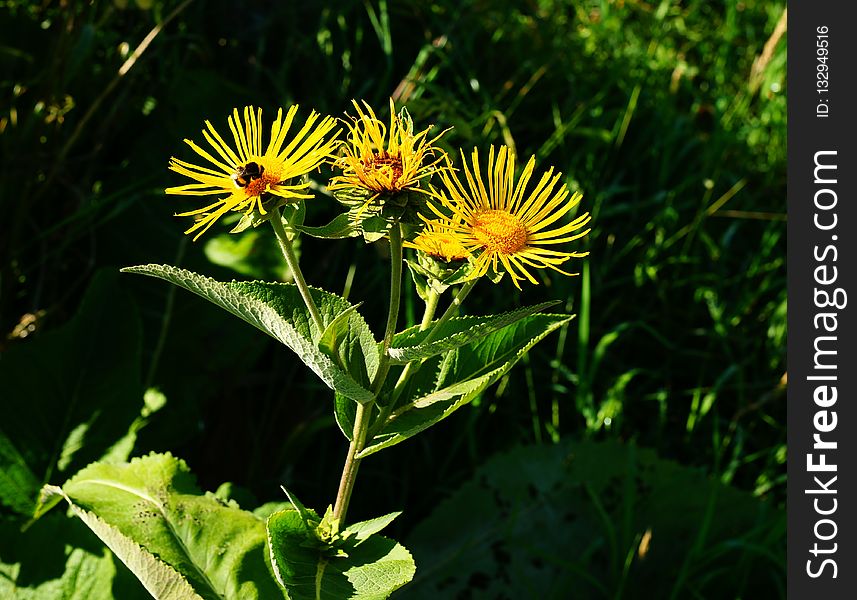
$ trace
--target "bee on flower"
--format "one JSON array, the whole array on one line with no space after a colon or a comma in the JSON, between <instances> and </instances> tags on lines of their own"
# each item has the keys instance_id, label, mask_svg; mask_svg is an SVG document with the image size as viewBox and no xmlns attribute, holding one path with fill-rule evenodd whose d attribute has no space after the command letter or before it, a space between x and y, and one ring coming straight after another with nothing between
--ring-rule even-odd
<instances>
[{"instance_id":1,"label":"bee on flower","mask_svg":"<svg viewBox=\"0 0 857 600\"><path fill-rule=\"evenodd\" d=\"M426 247L433 243L449 245L452 238L467 252L474 256L472 278L483 277L490 270L507 272L518 289L521 282L526 280L538 284L529 269L549 268L565 275L572 275L559 267L570 259L586 257L589 252L571 252L554 249L557 245L579 240L590 232L590 228L585 228L591 219L589 213L583 213L565 224L555 225L581 201L582 195L578 192L571 195L565 183L560 183L562 174L551 169L541 175L536 186L527 191L535 170L535 157L530 157L519 178L515 178L515 154L504 144L496 153L493 145L489 151L487 176L483 177L480 168L478 150L473 150L470 165L461 151L465 184L453 170L440 172L443 188L431 192L444 210L429 204L436 217L424 232L422 245Z\"/></svg>"},{"instance_id":2,"label":"bee on flower","mask_svg":"<svg viewBox=\"0 0 857 600\"><path fill-rule=\"evenodd\" d=\"M188 139L184 140L195 153L207 161L207 165L201 166L172 157L168 168L196 182L165 189L166 194L200 196L222 196L214 202L199 209L176 214L179 216L194 216L198 219L185 233L195 233L195 241L222 216L232 211L242 212L246 215L258 214L264 216L274 206L313 197L307 193L309 182L296 180L316 169L331 157L336 146L338 131L330 135L336 126L336 120L313 111L296 132L290 135L298 108L295 104L288 109L284 120L281 108L271 127L267 145L263 145L262 110L249 106L243 109L243 121L237 109L227 118L234 144L230 145L207 120L202 135L215 154Z\"/></svg>"}]
</instances>

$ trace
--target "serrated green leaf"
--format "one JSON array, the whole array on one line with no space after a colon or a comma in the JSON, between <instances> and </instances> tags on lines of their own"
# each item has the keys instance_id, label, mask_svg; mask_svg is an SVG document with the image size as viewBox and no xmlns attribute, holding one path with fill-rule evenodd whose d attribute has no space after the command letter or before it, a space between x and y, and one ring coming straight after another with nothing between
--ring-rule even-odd
<instances>
[{"instance_id":1,"label":"serrated green leaf","mask_svg":"<svg viewBox=\"0 0 857 600\"><path fill-rule=\"evenodd\" d=\"M139 545L135 541L101 519L96 515L77 506L58 486L45 486L45 494L55 494L67 500L72 510L138 578L145 588L155 598L167 600L204 600L204 597L196 593L186 578L173 568Z\"/></svg>"},{"instance_id":2,"label":"serrated green leaf","mask_svg":"<svg viewBox=\"0 0 857 600\"><path fill-rule=\"evenodd\" d=\"M271 577L265 558L266 539L264 522L253 514L238 508L237 504L224 502L212 494L201 495L185 463L169 455L154 454L120 465L95 463L77 474L62 487L46 486L45 495L59 494L67 500L76 514L111 548L156 598L243 600L277 598L282 597Z\"/></svg>"},{"instance_id":3,"label":"serrated green leaf","mask_svg":"<svg viewBox=\"0 0 857 600\"><path fill-rule=\"evenodd\" d=\"M444 357L436 374L434 390L406 401L392 412L378 432L357 456L361 458L404 441L440 421L471 401L479 394L505 374L531 348L550 333L571 320L574 316L537 314L525 317L468 345L454 349Z\"/></svg>"},{"instance_id":4,"label":"serrated green leaf","mask_svg":"<svg viewBox=\"0 0 857 600\"><path fill-rule=\"evenodd\" d=\"M191 291L221 307L275 338L294 351L304 363L332 389L357 402L369 402L374 396L366 387L377 369L379 357L378 346L363 318L355 311L350 312L348 338L340 347L350 371L345 371L333 359L318 348L317 342L322 334L314 324L296 286L291 284L260 282L222 282L182 269L166 265L144 265L125 268L121 271L147 275L163 279ZM322 290L309 288L326 327L341 314L354 308L345 299Z\"/></svg>"},{"instance_id":5,"label":"serrated green leaf","mask_svg":"<svg viewBox=\"0 0 857 600\"><path fill-rule=\"evenodd\" d=\"M395 362L405 363L430 357L462 346L533 314L540 312L559 303L555 301L509 311L499 315L454 317L441 326L438 332L431 326L424 330L417 326L412 327L396 335L388 352ZM422 343L428 335L432 335L433 341Z\"/></svg>"},{"instance_id":6,"label":"serrated green leaf","mask_svg":"<svg viewBox=\"0 0 857 600\"><path fill-rule=\"evenodd\" d=\"M71 518L59 511L33 523L22 533L20 520L10 516L0 517L0 598L12 600L140 600L151 600L151 596L119 562L105 545L77 518Z\"/></svg>"},{"instance_id":7,"label":"serrated green leaf","mask_svg":"<svg viewBox=\"0 0 857 600\"><path fill-rule=\"evenodd\" d=\"M139 413L143 398L140 370L141 332L136 307L129 295L119 286L117 273L99 271L93 279L82 301L79 312L62 327L10 347L0 359L0 399L0 503L27 517L32 515L40 488L53 477L65 477L103 456L132 425Z\"/></svg>"},{"instance_id":8,"label":"serrated green leaf","mask_svg":"<svg viewBox=\"0 0 857 600\"><path fill-rule=\"evenodd\" d=\"M340 239L359 236L360 232L359 228L351 218L349 213L344 213L337 216L327 224L322 226L316 227L301 225L296 225L295 229L312 237L324 239Z\"/></svg>"},{"instance_id":9,"label":"serrated green leaf","mask_svg":"<svg viewBox=\"0 0 857 600\"><path fill-rule=\"evenodd\" d=\"M409 552L395 541L378 535L371 536L356 545L354 538L344 542L340 549L344 552L344 556L327 556L317 546L317 539L312 531L307 528L296 511L288 510L272 514L267 523L269 549L276 578L287 592L290 600L382 600L411 580L415 572L415 565Z\"/></svg>"}]
</instances>

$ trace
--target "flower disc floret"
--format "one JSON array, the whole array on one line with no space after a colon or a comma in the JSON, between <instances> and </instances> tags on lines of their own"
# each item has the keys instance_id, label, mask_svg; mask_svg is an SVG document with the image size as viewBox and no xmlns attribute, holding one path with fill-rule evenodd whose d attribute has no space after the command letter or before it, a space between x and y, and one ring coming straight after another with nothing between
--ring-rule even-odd
<instances>
[{"instance_id":1,"label":"flower disc floret","mask_svg":"<svg viewBox=\"0 0 857 600\"><path fill-rule=\"evenodd\" d=\"M591 219L587 212L558 227L553 225L573 210L583 197L580 193L570 194L560 174L551 168L540 177L534 188L527 190L535 169L535 157L530 157L519 178L515 178L515 156L510 148L502 145L497 153L492 145L489 152L487 178L481 174L477 148L473 150L470 165L462 152L464 183L453 170L440 173L443 186L440 190L433 189L433 196L440 202L441 207L430 206L438 218L429 222L432 227L455 236L463 248L475 256L473 277L484 276L490 269L508 272L515 286L520 288L520 281L527 280L534 284L538 283L530 272L531 268L548 268L566 275L573 275L558 267L568 260L587 256L589 252L570 252L555 250L553 246L578 240L589 233L589 228L584 229Z\"/></svg>"},{"instance_id":2,"label":"flower disc floret","mask_svg":"<svg viewBox=\"0 0 857 600\"><path fill-rule=\"evenodd\" d=\"M172 157L168 168L196 182L165 189L168 194L201 196L212 195L226 195L211 204L199 209L181 213L176 216L195 216L198 220L185 233L195 233L194 241L221 217L231 211L239 211L249 215L256 211L265 216L272 200L293 201L313 197L307 193L310 183L294 181L317 168L330 158L336 145L336 120L331 117L322 117L313 110L297 132L289 136L298 108L296 104L289 108L284 119L281 108L271 127L268 145L263 147L262 111L251 106L243 108L243 121L237 109L227 118L234 144L228 143L207 120L202 135L215 154L188 139L184 140L194 152L207 161L211 166L201 166Z\"/></svg>"},{"instance_id":3,"label":"flower disc floret","mask_svg":"<svg viewBox=\"0 0 857 600\"><path fill-rule=\"evenodd\" d=\"M445 168L446 154L434 144L444 134L428 139L429 127L418 133L413 133L413 125L405 113L396 114L392 99L390 99L390 125L385 125L365 101L362 106L356 101L352 101L357 115L346 122L348 129L347 139L341 144L341 156L334 161L334 166L343 172L334 177L328 187L332 191L362 191L368 193L370 201L383 194L396 194L408 191L425 191L420 185L421 181Z\"/></svg>"}]
</instances>

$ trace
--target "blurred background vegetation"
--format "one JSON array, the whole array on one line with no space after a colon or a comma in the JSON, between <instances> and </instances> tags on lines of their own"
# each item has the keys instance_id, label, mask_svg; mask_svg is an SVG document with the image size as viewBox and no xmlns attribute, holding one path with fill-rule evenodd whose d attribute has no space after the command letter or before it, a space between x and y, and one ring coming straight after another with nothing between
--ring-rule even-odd
<instances>
[{"instance_id":1,"label":"blurred background vegetation","mask_svg":"<svg viewBox=\"0 0 857 600\"><path fill-rule=\"evenodd\" d=\"M306 504L323 510L333 497L346 447L333 418L330 392L281 346L202 300L149 279L115 275L120 266L170 262L220 279L289 277L267 228L230 236L222 225L194 244L181 233L189 224L172 215L198 205L162 192L180 181L166 169L169 156L190 157L181 139L197 137L205 118L222 128L233 106L260 105L269 117L292 102L340 117L356 97L384 112L390 95L411 112L418 126L455 127L442 140L448 151L505 143L562 171L595 219L578 278L549 277L515 295L509 283L478 285L466 310L487 313L556 298L578 319L534 349L526 360L479 400L416 439L365 461L351 506L354 520L405 509L391 534L413 550L418 579L395 597L458 598L783 597L785 544L785 197L786 123L784 3L755 1L377 0L307 3L222 0L6 1L0 4L0 418L0 590L22 598L141 598L137 585L86 530L57 513L22 532L42 482L59 484L123 436L134 454L167 450L187 460L203 486L250 507L281 498L281 483L296 491ZM353 240L301 240L309 283L338 292L351 273L350 299L372 301L387 284L386 248ZM337 213L337 204L322 191L309 205L308 224L323 224ZM421 303L410 284L405 292L404 326L421 316ZM384 302L366 302L362 310L376 331L383 329ZM461 515L477 508L485 521L461 522ZM86 591L83 574L103 576Z\"/></svg>"}]
</instances>

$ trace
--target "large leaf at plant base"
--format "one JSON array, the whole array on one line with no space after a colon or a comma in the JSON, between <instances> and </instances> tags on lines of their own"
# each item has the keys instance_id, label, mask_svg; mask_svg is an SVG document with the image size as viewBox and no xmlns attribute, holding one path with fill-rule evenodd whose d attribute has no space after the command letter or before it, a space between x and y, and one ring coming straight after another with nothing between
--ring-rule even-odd
<instances>
[{"instance_id":1,"label":"large leaf at plant base","mask_svg":"<svg viewBox=\"0 0 857 600\"><path fill-rule=\"evenodd\" d=\"M270 516L267 525L271 557L277 579L287 592L290 600L382 600L412 579L415 571L414 562L408 550L395 541L376 534L367 536L357 534L338 547L344 555L337 556L320 548L317 538L296 510L284 510ZM391 515L362 525L369 531L376 530L391 520Z\"/></svg>"},{"instance_id":2,"label":"large leaf at plant base","mask_svg":"<svg viewBox=\"0 0 857 600\"><path fill-rule=\"evenodd\" d=\"M432 327L420 332L420 326L415 326L397 334L389 351L389 355L396 361L404 363L425 358L448 351L485 336L510 324L555 305L558 302L548 302L507 312L499 315L481 316L468 316L452 318L435 331ZM423 342L430 333L433 341Z\"/></svg>"},{"instance_id":3,"label":"large leaf at plant base","mask_svg":"<svg viewBox=\"0 0 857 600\"><path fill-rule=\"evenodd\" d=\"M118 285L116 273L101 271L94 277L75 316L59 329L12 345L0 362L0 503L23 515L32 515L40 487L52 478L64 478L103 455L130 427L139 413L143 398L140 373L140 326L136 307L126 292Z\"/></svg>"},{"instance_id":4,"label":"large leaf at plant base","mask_svg":"<svg viewBox=\"0 0 857 600\"><path fill-rule=\"evenodd\" d=\"M723 484L701 471L658 458L654 452L615 442L563 442L557 445L520 447L491 459L414 530L407 541L420 568L408 591L413 600L465 597L552 598L769 598L784 597L785 559L785 511Z\"/></svg>"},{"instance_id":5,"label":"large leaf at plant base","mask_svg":"<svg viewBox=\"0 0 857 600\"><path fill-rule=\"evenodd\" d=\"M377 368L379 356L378 346L364 320L345 299L322 290L311 288L311 293L326 328L342 313L351 309L344 338L338 346L339 356L331 356L317 345L322 333L314 324L297 287L291 284L260 282L222 282L182 269L166 265L144 265L124 268L123 272L137 273L161 278L193 292L232 313L286 345L332 389L357 402L367 402L374 397L367 388ZM342 368L343 363L349 365L348 372Z\"/></svg>"},{"instance_id":6,"label":"large leaf at plant base","mask_svg":"<svg viewBox=\"0 0 857 600\"><path fill-rule=\"evenodd\" d=\"M574 316L564 315L547 315L537 314L523 318L468 345L457 348L447 353L437 366L424 370L433 378L434 388L430 391L406 398L392 412L378 432L366 445L364 449L358 456L363 457L401 442L435 424L466 404L501 377L531 348L550 333L571 320ZM411 390L420 388L417 380Z\"/></svg>"},{"instance_id":7,"label":"large leaf at plant base","mask_svg":"<svg viewBox=\"0 0 857 600\"><path fill-rule=\"evenodd\" d=\"M264 521L230 502L224 502L212 494L202 495L184 462L167 454L152 454L121 465L94 463L76 475L61 487L45 486L44 497L61 496L67 499L74 511L116 554L156 598L193 599L265 599L282 597L265 558L266 542Z\"/></svg>"},{"instance_id":8,"label":"large leaf at plant base","mask_svg":"<svg viewBox=\"0 0 857 600\"><path fill-rule=\"evenodd\" d=\"M0 517L0 598L20 600L97 600L151 600L151 596L127 570L117 561L109 550L80 520L56 512L33 523L22 533L20 521L12 517Z\"/></svg>"}]
</instances>

